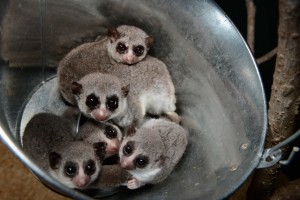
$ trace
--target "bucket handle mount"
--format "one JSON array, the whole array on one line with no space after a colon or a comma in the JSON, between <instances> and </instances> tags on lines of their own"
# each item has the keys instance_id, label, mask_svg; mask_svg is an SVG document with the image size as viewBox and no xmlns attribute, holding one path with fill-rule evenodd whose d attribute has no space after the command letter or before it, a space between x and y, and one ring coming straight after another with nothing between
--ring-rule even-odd
<instances>
[{"instance_id":1,"label":"bucket handle mount","mask_svg":"<svg viewBox=\"0 0 300 200\"><path fill-rule=\"evenodd\" d=\"M296 153L300 151L300 148L298 147L293 147L293 148L287 160L280 160L282 156L282 152L281 148L287 145L293 141L299 136L300 136L300 128L298 131L291 136L280 143L271 148L267 149L264 150L260 161L257 167L258 169L263 168L271 167L272 166L279 162L282 165L288 165L292 160Z\"/></svg>"}]
</instances>

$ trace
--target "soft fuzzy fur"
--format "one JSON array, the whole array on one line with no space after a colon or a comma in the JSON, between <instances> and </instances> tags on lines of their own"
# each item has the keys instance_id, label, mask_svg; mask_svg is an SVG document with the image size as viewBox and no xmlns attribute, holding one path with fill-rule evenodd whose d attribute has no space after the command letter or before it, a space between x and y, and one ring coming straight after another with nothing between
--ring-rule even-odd
<instances>
[{"instance_id":1,"label":"soft fuzzy fur","mask_svg":"<svg viewBox=\"0 0 300 200\"><path fill-rule=\"evenodd\" d=\"M72 83L78 81L86 75L95 72L108 73L116 76L122 80L126 84L130 84L130 93L137 98L139 98L142 103L143 113L149 113L157 115L164 114L168 115L176 121L180 122L178 115L175 113L176 105L175 89L171 77L166 65L161 61L148 55L142 60L132 65L128 65L119 63L109 56L107 44L111 42L109 37L98 42L86 43L74 49L61 60L58 69L58 82L59 88L65 100L71 104L76 105L77 103L73 93L72 92Z\"/></svg>"},{"instance_id":2,"label":"soft fuzzy fur","mask_svg":"<svg viewBox=\"0 0 300 200\"><path fill-rule=\"evenodd\" d=\"M127 184L128 188L133 189L139 188L141 186L147 184L155 184L161 182L167 178L181 158L186 148L188 140L187 139L187 131L176 123L167 120L162 118L160 119L151 119L143 124L140 128L135 131L130 131L122 142L119 153L121 166L128 170L129 173L133 176L131 180L129 180ZM141 156L148 157L148 163L144 168L140 168L135 165L135 159ZM124 155L124 148L129 143L133 144L133 153L129 155Z\"/></svg>"}]
</instances>

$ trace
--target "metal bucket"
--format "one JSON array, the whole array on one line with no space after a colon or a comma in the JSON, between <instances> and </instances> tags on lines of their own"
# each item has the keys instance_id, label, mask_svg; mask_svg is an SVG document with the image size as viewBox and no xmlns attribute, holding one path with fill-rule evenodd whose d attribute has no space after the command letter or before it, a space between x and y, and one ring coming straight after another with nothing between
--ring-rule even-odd
<instances>
[{"instance_id":1,"label":"metal bucket","mask_svg":"<svg viewBox=\"0 0 300 200\"><path fill-rule=\"evenodd\" d=\"M149 54L160 59L166 63L172 75L176 90L178 112L182 117L184 126L189 132L189 144L186 154L168 179L162 183L133 191L122 188L113 192L109 191L107 199L222 199L229 195L243 183L258 164L262 154L266 128L266 104L261 80L254 60L249 49L238 31L224 13L212 1L206 0L173 1L143 0L138 1L130 0L101 0L12 0L0 2L2 27L1 43L0 92L0 138L7 146L41 181L63 194L77 199L89 197L77 191L68 188L57 182L36 166L26 155L20 146L20 128L24 109L37 93L52 84L49 78L55 76L55 66L62 55L80 43L92 40L106 31L107 27L125 24L138 26L155 38L155 43ZM48 96L46 95L36 102L47 100Z\"/></svg>"}]
</instances>

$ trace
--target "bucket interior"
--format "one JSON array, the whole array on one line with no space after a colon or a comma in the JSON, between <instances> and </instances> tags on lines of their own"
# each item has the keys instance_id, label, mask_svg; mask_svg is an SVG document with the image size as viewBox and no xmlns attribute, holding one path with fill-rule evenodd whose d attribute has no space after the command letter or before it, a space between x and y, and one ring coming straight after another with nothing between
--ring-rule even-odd
<instances>
[{"instance_id":1,"label":"bucket interior","mask_svg":"<svg viewBox=\"0 0 300 200\"><path fill-rule=\"evenodd\" d=\"M228 18L212 1L181 0L166 1L152 0L128 1L113 0L109 1L95 0L7 0L0 3L1 36L0 89L0 131L2 139L19 159L43 181L47 175L37 169L28 159L20 147L22 130L32 115L43 110L45 102L49 101L48 91L56 84L56 72L57 62L71 49L85 42L93 41L98 36L104 36L108 27L125 24L139 27L156 39L148 55L159 58L167 65L175 85L177 101L177 111L183 119L182 125L189 131L189 144L185 155L167 180L156 185L149 186L133 191L123 188L106 199L220 199L226 197L243 183L259 162L265 137L266 119L266 105L261 80L254 60L247 46L237 30ZM61 185L56 185L49 182L51 186L66 195L76 197L77 193L72 193Z\"/></svg>"}]
</instances>

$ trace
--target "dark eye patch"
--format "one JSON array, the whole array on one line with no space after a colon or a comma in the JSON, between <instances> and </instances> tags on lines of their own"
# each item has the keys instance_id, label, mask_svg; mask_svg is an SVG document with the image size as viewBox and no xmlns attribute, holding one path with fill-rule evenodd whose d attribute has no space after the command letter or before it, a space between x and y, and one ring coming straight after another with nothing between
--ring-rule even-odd
<instances>
[{"instance_id":1,"label":"dark eye patch","mask_svg":"<svg viewBox=\"0 0 300 200\"><path fill-rule=\"evenodd\" d=\"M107 144L106 142L99 142L94 144L94 149L95 147L96 151L100 151L98 152L102 151L100 152L105 151Z\"/></svg>"},{"instance_id":2,"label":"dark eye patch","mask_svg":"<svg viewBox=\"0 0 300 200\"><path fill-rule=\"evenodd\" d=\"M127 48L125 44L121 42L119 42L116 47L116 51L121 54L122 54L126 53L128 48Z\"/></svg>"},{"instance_id":3,"label":"dark eye patch","mask_svg":"<svg viewBox=\"0 0 300 200\"><path fill-rule=\"evenodd\" d=\"M123 153L125 156L129 156L133 153L134 149L134 142L132 141L131 141L127 142L127 143L123 148Z\"/></svg>"},{"instance_id":4,"label":"dark eye patch","mask_svg":"<svg viewBox=\"0 0 300 200\"><path fill-rule=\"evenodd\" d=\"M107 98L106 104L107 108L111 111L113 111L117 109L119 105L119 98L115 95L112 96Z\"/></svg>"},{"instance_id":5,"label":"dark eye patch","mask_svg":"<svg viewBox=\"0 0 300 200\"><path fill-rule=\"evenodd\" d=\"M89 95L86 97L86 102L85 102L88 107L92 110L98 107L99 107L100 103L100 101L98 97L93 93Z\"/></svg>"},{"instance_id":6,"label":"dark eye patch","mask_svg":"<svg viewBox=\"0 0 300 200\"><path fill-rule=\"evenodd\" d=\"M149 162L149 158L148 157L143 155L140 155L136 157L134 161L134 163L137 168L142 168L146 167Z\"/></svg>"},{"instance_id":7,"label":"dark eye patch","mask_svg":"<svg viewBox=\"0 0 300 200\"><path fill-rule=\"evenodd\" d=\"M107 143L105 142L96 142L98 143L94 143L93 145L95 152L97 156L101 161L103 160L105 156Z\"/></svg>"},{"instance_id":8,"label":"dark eye patch","mask_svg":"<svg viewBox=\"0 0 300 200\"><path fill-rule=\"evenodd\" d=\"M78 164L73 162L67 162L64 167L64 172L66 176L71 178L75 177L78 171Z\"/></svg>"},{"instance_id":9,"label":"dark eye patch","mask_svg":"<svg viewBox=\"0 0 300 200\"><path fill-rule=\"evenodd\" d=\"M94 174L96 170L96 165L94 161L92 160L88 160L84 169L85 174L89 175L90 176Z\"/></svg>"},{"instance_id":10,"label":"dark eye patch","mask_svg":"<svg viewBox=\"0 0 300 200\"><path fill-rule=\"evenodd\" d=\"M143 55L145 49L144 46L140 45L136 45L138 46L134 46L133 49L134 54L138 57Z\"/></svg>"},{"instance_id":11,"label":"dark eye patch","mask_svg":"<svg viewBox=\"0 0 300 200\"><path fill-rule=\"evenodd\" d=\"M116 138L117 136L117 130L113 127L109 125L110 126L106 126L105 129L104 135L105 134L107 138L112 139Z\"/></svg>"}]
</instances>

